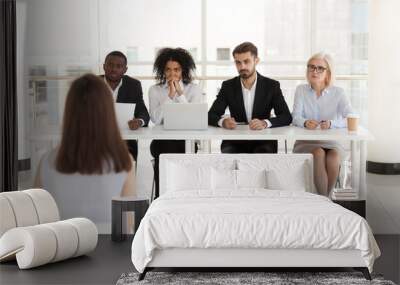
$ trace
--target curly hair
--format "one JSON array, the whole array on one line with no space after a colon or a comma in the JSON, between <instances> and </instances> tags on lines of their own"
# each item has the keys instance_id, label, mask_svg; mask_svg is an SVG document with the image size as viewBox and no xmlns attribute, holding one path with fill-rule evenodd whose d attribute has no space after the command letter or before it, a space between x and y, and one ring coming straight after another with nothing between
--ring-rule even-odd
<instances>
[{"instance_id":1,"label":"curly hair","mask_svg":"<svg viewBox=\"0 0 400 285\"><path fill-rule=\"evenodd\" d=\"M174 61L179 63L182 69L182 80L185 85L193 81L193 74L196 68L195 63L190 53L186 50L182 48L162 48L158 53L153 67L153 71L158 84L164 84L166 81L165 73L164 73L166 65L168 61Z\"/></svg>"}]
</instances>

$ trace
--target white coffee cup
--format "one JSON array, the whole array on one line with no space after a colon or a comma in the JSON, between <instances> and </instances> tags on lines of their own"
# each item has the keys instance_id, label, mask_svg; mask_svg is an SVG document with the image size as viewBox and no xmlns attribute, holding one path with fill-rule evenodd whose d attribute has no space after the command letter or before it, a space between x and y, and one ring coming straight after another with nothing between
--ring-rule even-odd
<instances>
[{"instance_id":1,"label":"white coffee cup","mask_svg":"<svg viewBox=\"0 0 400 285\"><path fill-rule=\"evenodd\" d=\"M352 113L347 115L347 125L348 131L357 131L358 127L358 124L360 116L358 114Z\"/></svg>"}]
</instances>

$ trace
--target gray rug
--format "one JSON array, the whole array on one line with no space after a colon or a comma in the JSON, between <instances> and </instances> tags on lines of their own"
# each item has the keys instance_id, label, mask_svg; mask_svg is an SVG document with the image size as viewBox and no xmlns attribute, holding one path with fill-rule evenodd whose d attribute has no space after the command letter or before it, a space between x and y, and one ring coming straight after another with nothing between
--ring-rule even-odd
<instances>
[{"instance_id":1,"label":"gray rug","mask_svg":"<svg viewBox=\"0 0 400 285\"><path fill-rule=\"evenodd\" d=\"M308 272L281 272L277 273L271 272L185 272L148 272L144 280L138 281L139 273L134 273L122 274L115 285L154 284L161 285L165 284L174 285L198 284L229 285L236 284L241 285L252 284L284 285L311 284L332 285L363 284L396 285L392 281L384 280L382 276L378 275L372 275L373 281L366 280L360 272L320 272L316 273Z\"/></svg>"}]
</instances>

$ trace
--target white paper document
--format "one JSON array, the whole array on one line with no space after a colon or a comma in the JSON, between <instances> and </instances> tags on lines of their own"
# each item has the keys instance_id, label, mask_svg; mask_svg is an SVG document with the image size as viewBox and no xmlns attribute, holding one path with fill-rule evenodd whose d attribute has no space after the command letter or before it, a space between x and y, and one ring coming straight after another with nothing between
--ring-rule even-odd
<instances>
[{"instance_id":1,"label":"white paper document","mask_svg":"<svg viewBox=\"0 0 400 285\"><path fill-rule=\"evenodd\" d=\"M128 121L133 119L134 117L135 105L137 104L127 103L115 103L115 109L117 120L118 125L120 129L128 129Z\"/></svg>"}]
</instances>

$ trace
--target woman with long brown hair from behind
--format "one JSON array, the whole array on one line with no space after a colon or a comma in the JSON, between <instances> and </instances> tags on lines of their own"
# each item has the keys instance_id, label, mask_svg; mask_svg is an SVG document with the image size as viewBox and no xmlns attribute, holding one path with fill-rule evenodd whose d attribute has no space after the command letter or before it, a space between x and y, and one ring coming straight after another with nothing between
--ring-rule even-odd
<instances>
[{"instance_id":1,"label":"woman with long brown hair from behind","mask_svg":"<svg viewBox=\"0 0 400 285\"><path fill-rule=\"evenodd\" d=\"M61 217L65 219L80 216L86 217L97 223L100 232L109 231L109 224L111 220L111 196L129 196L135 194L135 181L134 162L128 151L126 144L122 139L117 123L112 96L109 89L101 79L92 74L86 74L73 81L66 98L61 141L60 145L43 156L39 165L35 181L35 186L44 188L52 194L59 206Z\"/></svg>"}]
</instances>

